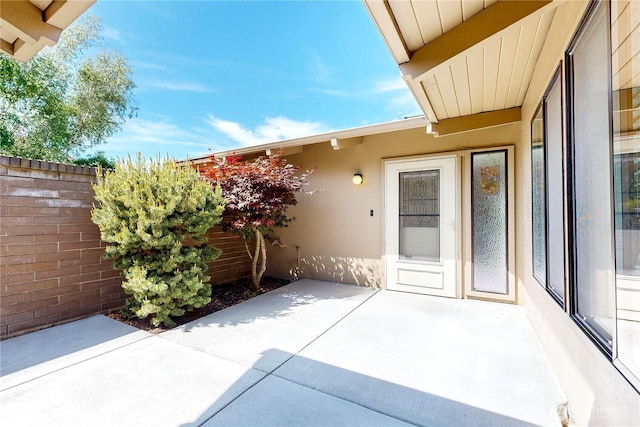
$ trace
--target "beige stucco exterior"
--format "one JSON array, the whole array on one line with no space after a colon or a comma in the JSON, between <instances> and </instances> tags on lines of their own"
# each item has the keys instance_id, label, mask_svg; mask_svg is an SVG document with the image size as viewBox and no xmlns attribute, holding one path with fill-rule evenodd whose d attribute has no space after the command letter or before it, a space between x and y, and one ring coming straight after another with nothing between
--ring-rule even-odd
<instances>
[{"instance_id":1,"label":"beige stucco exterior","mask_svg":"<svg viewBox=\"0 0 640 427\"><path fill-rule=\"evenodd\" d=\"M540 77L533 80L539 87L537 98L532 92L531 101L523 106L523 123L435 138L420 128L364 137L361 144L344 150L334 151L328 142L306 146L302 153L287 156L288 160L304 169L315 169L309 180L311 189L319 190L313 195L299 197L299 205L289 210L297 219L289 228L277 231L273 237L282 238L286 247L269 246L268 275L290 278L297 267L297 246L300 252L299 276L383 288L384 286L384 204L382 163L384 159L428 155L485 147L515 145L516 259L517 302L524 307L568 398L571 415L577 425L638 425L640 418L640 396L532 276L531 234L530 135L528 124L566 45L559 40L554 58L547 67L540 67ZM350 180L355 172L363 173L364 184L356 187Z\"/></svg>"},{"instance_id":2,"label":"beige stucco exterior","mask_svg":"<svg viewBox=\"0 0 640 427\"><path fill-rule=\"evenodd\" d=\"M303 169L315 169L309 180L309 188L318 190L314 195L299 197L299 204L289 211L298 219L286 229L277 231L275 237L282 237L287 246L283 248L276 246L269 248L268 274L280 277L289 277L296 267L297 255L296 246L300 247L300 272L303 277L337 281L375 287L383 287L384 214L383 167L384 159L431 155L448 152L461 152L476 148L511 145L516 143L520 134L520 124L511 124L495 128L437 138L426 133L424 128L385 133L363 137L362 143L343 150L333 150L329 142L305 146L302 153L287 156L287 160ZM351 181L353 173L363 173L364 183L356 187Z\"/></svg>"},{"instance_id":3,"label":"beige stucco exterior","mask_svg":"<svg viewBox=\"0 0 640 427\"><path fill-rule=\"evenodd\" d=\"M384 288L384 159L435 155L454 152L462 156L461 170L465 170L466 150L512 145L515 149L515 190L512 194L515 201L515 216L509 219L515 223L515 265L511 272L516 278L516 302L524 308L568 398L570 415L575 425L640 425L640 395L610 361L589 339L571 318L532 276L531 150L530 123L547 87L560 63L588 5L586 1L554 2L553 18L533 69L521 107L516 111L507 109L494 112L504 117L503 124L481 129L484 117L472 116L455 118L456 123L440 120L441 129L459 127L463 132L440 137L427 133L425 127L363 135L359 142L344 149L334 150L329 139L300 145L285 158L304 169L315 169L309 180L311 189L318 190L314 195L299 197L299 204L289 212L297 218L288 229L275 231L274 237L285 243L284 247L269 246L268 275L286 278L298 276ZM461 194L460 199L463 219L470 209L467 195ZM354 173L362 173L365 182L357 187L350 181ZM513 123L514 114L518 114L522 120ZM465 255L463 249L461 253L463 264ZM466 280L463 272L459 280ZM462 247L468 244L463 238Z\"/></svg>"},{"instance_id":4,"label":"beige stucco exterior","mask_svg":"<svg viewBox=\"0 0 640 427\"><path fill-rule=\"evenodd\" d=\"M529 124L555 71L564 58L564 54L589 2L565 2L557 9L555 18L537 63L533 77L522 107L521 149L517 151L516 166L520 192L516 193L518 218L523 220L517 222L517 238L518 242L517 260L519 303L525 308L529 318L546 352L569 401L570 411L577 425L608 425L631 426L640 424L640 396L604 355L597 348L562 309L545 291L533 277L532 271L531 212L531 161L530 152L531 136Z\"/></svg>"}]
</instances>

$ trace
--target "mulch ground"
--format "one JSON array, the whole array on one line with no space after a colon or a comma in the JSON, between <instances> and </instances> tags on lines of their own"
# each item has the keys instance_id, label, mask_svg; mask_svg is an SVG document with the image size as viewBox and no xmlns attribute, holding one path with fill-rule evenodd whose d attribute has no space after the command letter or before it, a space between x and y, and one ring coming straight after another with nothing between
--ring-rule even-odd
<instances>
[{"instance_id":1,"label":"mulch ground","mask_svg":"<svg viewBox=\"0 0 640 427\"><path fill-rule=\"evenodd\" d=\"M172 318L178 326L207 315L237 304L290 283L289 281L266 277L262 277L259 289L254 289L249 278L241 279L228 284L220 285L216 285L212 287L212 300L208 305L185 314L184 316ZM170 328L152 326L149 318L145 319L131 318L119 311L107 315L111 318L151 333L156 334L167 330Z\"/></svg>"}]
</instances>

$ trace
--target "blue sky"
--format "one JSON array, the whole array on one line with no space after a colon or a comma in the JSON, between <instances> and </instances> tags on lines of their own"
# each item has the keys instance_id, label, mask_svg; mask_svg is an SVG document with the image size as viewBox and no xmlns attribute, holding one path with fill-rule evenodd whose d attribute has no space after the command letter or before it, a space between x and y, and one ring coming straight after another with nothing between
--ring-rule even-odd
<instances>
[{"instance_id":1,"label":"blue sky","mask_svg":"<svg viewBox=\"0 0 640 427\"><path fill-rule=\"evenodd\" d=\"M199 157L213 151L286 139L394 120L420 113L383 41L362 3L356 0L342 1L119 1L99 0L87 13L101 17L105 40L110 48L120 51L134 68L138 116L130 121L100 149L113 158L141 151L146 157L168 154L178 159Z\"/></svg>"}]
</instances>

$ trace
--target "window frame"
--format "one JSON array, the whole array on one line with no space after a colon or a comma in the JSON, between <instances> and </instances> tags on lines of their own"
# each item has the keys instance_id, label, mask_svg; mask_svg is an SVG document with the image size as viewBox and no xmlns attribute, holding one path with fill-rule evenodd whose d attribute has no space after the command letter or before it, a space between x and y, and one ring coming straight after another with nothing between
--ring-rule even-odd
<instances>
[{"instance_id":1,"label":"window frame","mask_svg":"<svg viewBox=\"0 0 640 427\"><path fill-rule=\"evenodd\" d=\"M546 144L545 121L544 95L533 115L531 122L531 202L531 213L532 235L531 247L532 253L532 276L542 287L547 288L547 278L548 274L547 265L548 261L547 246L547 202L546 189L547 185L546 174L546 163L545 158ZM541 131L543 143L541 148L543 150L542 157L542 164L544 169L542 174L543 184L543 194L537 196L544 202L544 211L543 213L544 227L542 238L543 239L542 246L544 249L544 260L545 266L544 277L538 277L535 270L536 258L536 249L534 233L535 233L535 221L534 216L536 212L534 202L537 188L534 184L535 169L534 158L534 149L540 149L533 146L534 138L534 126L539 114L541 114L542 123L542 127Z\"/></svg>"},{"instance_id":2,"label":"window frame","mask_svg":"<svg viewBox=\"0 0 640 427\"><path fill-rule=\"evenodd\" d=\"M549 84L542 101L544 110L543 115L545 146L544 156L545 168L545 226L546 234L545 238L546 269L546 290L560 306L564 309L566 304L567 286L566 262L567 256L565 244L566 226L565 216L566 214L566 177L564 169L564 164L566 136L565 120L566 112L564 109L564 88L562 76L562 61L558 66ZM562 187L562 216L560 220L563 231L563 243L562 247L563 263L563 295L558 294L551 285L550 251L550 238L549 225L551 221L550 212L550 184L552 184L550 178L550 170L549 143L551 139L549 136L549 128L548 99L556 84L559 84L560 96L560 129L561 139L560 144L562 153L559 162L563 169L560 184Z\"/></svg>"},{"instance_id":3,"label":"window frame","mask_svg":"<svg viewBox=\"0 0 640 427\"><path fill-rule=\"evenodd\" d=\"M576 230L576 209L575 170L574 166L576 141L575 136L574 79L574 54L586 32L589 28L601 7L605 7L605 25L607 34L608 82L608 132L610 151L609 167L612 179L609 184L611 188L610 195L612 199L614 193L613 172L613 130L611 113L612 109L611 56L611 23L609 2L603 2L592 0L587 7L582 20L565 52L565 120L566 124L565 135L567 148L565 157L566 183L567 236L568 242L568 249L567 253L568 265L567 274L569 295L567 299L569 316L605 356L610 360L615 359L615 350L617 337L616 326L616 311L614 306L611 344L584 320L579 316L578 309L577 257ZM615 226L612 215L611 231L613 267L615 271ZM613 201L609 202L613 210Z\"/></svg>"},{"instance_id":4,"label":"window frame","mask_svg":"<svg viewBox=\"0 0 640 427\"><path fill-rule=\"evenodd\" d=\"M553 75L534 114L531 124L531 133L533 141L533 129L534 121L541 110L542 113L543 163L544 194L542 195L544 200L544 229L545 271L544 284L536 274L532 271L533 276L558 304L564 310L566 306L567 292L566 286L567 280L566 262L567 256L566 249L563 245L563 265L565 266L563 276L564 296L558 294L550 285L550 276L549 223L551 219L549 213L549 199L550 195L549 186L549 152L548 147L549 139L548 123L549 117L547 107L547 101L552 90L559 84L561 96L564 96L562 73L562 62L560 62ZM566 128L564 119L566 114L565 105L562 98L560 108L562 114L560 118L560 122L562 138L561 142L563 155L559 162L565 167L564 160L566 157L565 142ZM563 231L563 242L566 234L566 223L565 219L566 211L566 201L565 182L566 176L563 170L563 176L561 184L563 188L563 215L561 219ZM532 231L533 229L533 194L535 190L533 183L533 144L531 144L532 178ZM532 262L534 253L533 240L532 238Z\"/></svg>"}]
</instances>

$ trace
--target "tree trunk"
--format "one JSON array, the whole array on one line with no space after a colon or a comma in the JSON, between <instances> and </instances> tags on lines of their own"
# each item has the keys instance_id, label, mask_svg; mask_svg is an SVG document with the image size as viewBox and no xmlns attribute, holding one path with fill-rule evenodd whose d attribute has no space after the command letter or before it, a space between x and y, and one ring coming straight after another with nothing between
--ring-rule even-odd
<instances>
[{"instance_id":1,"label":"tree trunk","mask_svg":"<svg viewBox=\"0 0 640 427\"><path fill-rule=\"evenodd\" d=\"M258 290L261 279L263 275L266 270L266 247L265 240L263 234L259 230L255 230L256 236L256 245L254 255L252 258L252 265L251 276L253 287ZM260 259L260 267L258 271L258 259Z\"/></svg>"}]
</instances>

